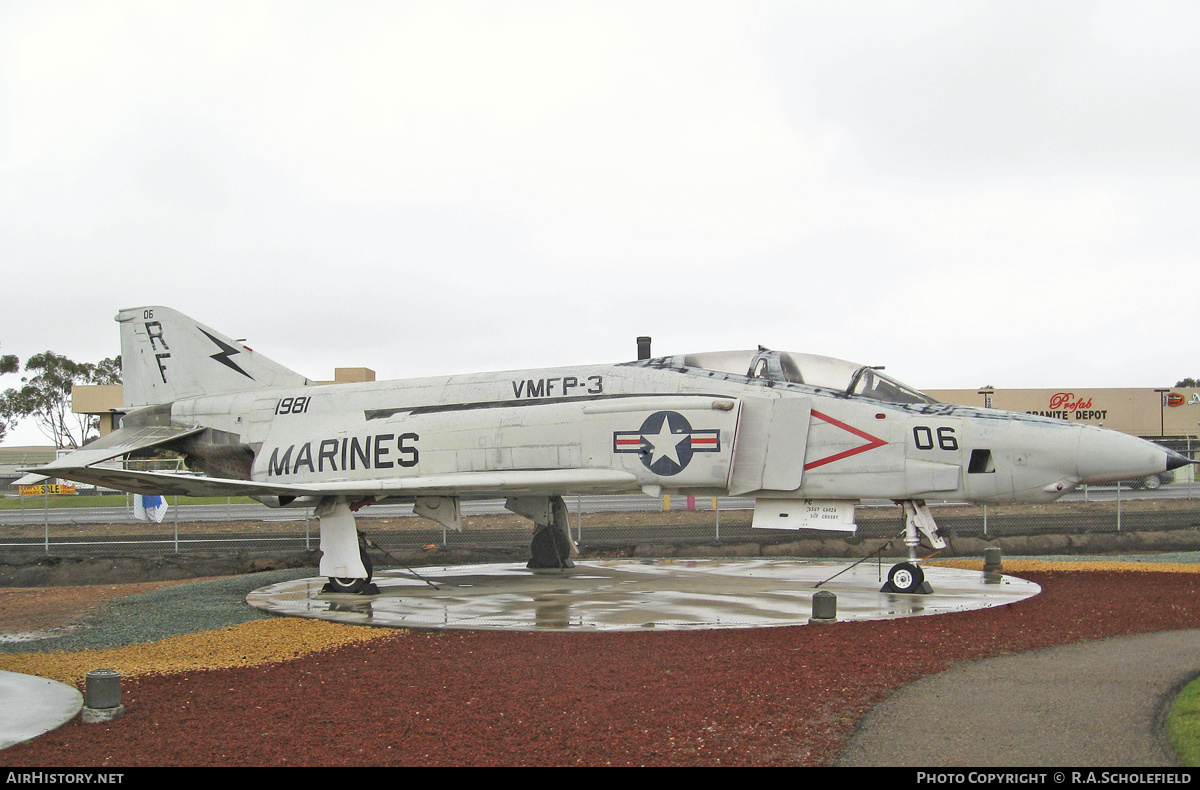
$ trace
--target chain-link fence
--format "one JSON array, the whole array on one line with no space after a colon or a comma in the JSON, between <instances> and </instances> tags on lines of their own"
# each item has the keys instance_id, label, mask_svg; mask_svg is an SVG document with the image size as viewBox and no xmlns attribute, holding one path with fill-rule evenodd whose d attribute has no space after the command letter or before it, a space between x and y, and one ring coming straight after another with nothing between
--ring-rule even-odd
<instances>
[{"instance_id":1,"label":"chain-link fence","mask_svg":"<svg viewBox=\"0 0 1200 790\"><path fill-rule=\"evenodd\" d=\"M51 554L102 554L106 553L173 554L194 551L316 550L319 546L319 523L309 509L270 509L256 503L234 501L196 503L172 496L161 523L136 521L131 497L124 504L106 507L49 507L49 500L33 498L22 507L0 511L0 551L39 551ZM929 502L941 532L948 537L996 538L1021 535L1200 530L1200 484L1180 480L1150 491L1115 485L1082 489L1053 504L985 506L948 502ZM753 529L751 499L702 497L591 496L565 498L572 534L582 547L658 544L780 542L822 533ZM459 533L413 515L411 505L375 505L358 511L358 527L376 546L389 551L428 548L527 548L531 536L530 522L506 511L501 500L462 503L464 529ZM895 537L905 529L902 508L890 502L865 502L856 509L857 532L853 539Z\"/></svg>"}]
</instances>

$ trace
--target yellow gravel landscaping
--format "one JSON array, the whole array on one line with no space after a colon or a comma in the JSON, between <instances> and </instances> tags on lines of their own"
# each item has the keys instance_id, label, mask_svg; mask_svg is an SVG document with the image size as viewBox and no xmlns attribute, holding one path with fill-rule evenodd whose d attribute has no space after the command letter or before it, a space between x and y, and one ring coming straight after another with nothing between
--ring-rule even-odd
<instances>
[{"instance_id":1,"label":"yellow gravel landscaping","mask_svg":"<svg viewBox=\"0 0 1200 790\"><path fill-rule=\"evenodd\" d=\"M1112 561L1084 561L1068 560L1060 561L1038 560L1025 560L1004 558L1002 562L1003 573L1009 574L1044 571L1118 571L1176 573L1200 573L1200 563L1175 563ZM983 560L931 560L924 564L971 570L982 570Z\"/></svg>"},{"instance_id":2,"label":"yellow gravel landscaping","mask_svg":"<svg viewBox=\"0 0 1200 790\"><path fill-rule=\"evenodd\" d=\"M98 668L111 669L126 677L265 664L288 660L345 645L392 637L407 631L347 625L311 619L287 618L257 620L220 629L173 637L154 642L110 649L44 653L0 654L0 670L41 676L82 688L87 673Z\"/></svg>"}]
</instances>

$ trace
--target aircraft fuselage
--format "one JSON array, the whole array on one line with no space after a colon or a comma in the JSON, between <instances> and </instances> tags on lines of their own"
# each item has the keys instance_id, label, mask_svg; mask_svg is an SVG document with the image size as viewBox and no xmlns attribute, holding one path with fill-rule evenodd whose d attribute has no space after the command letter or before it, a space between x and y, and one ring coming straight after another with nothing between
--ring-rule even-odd
<instances>
[{"instance_id":1,"label":"aircraft fuselage","mask_svg":"<svg viewBox=\"0 0 1200 790\"><path fill-rule=\"evenodd\" d=\"M1049 502L1082 482L1100 482L1162 472L1167 454L1158 446L1113 432L1044 417L944 404L895 403L798 384L641 363L376 382L295 387L179 400L170 407L173 423L214 428L218 447L242 446L250 462L245 475L256 481L302 485L493 472L601 468L628 472L628 480L585 486L588 490L685 492L698 494L835 499L961 499L977 502Z\"/></svg>"}]
</instances>

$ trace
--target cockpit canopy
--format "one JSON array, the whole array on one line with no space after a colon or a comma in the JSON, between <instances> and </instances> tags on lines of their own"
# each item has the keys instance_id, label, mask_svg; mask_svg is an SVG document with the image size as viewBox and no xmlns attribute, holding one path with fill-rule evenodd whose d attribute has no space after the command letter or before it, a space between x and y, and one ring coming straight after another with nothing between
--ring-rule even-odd
<instances>
[{"instance_id":1,"label":"cockpit canopy","mask_svg":"<svg viewBox=\"0 0 1200 790\"><path fill-rule=\"evenodd\" d=\"M668 366L694 368L764 380L808 385L893 403L937 403L933 399L913 388L883 374L880 369L830 357L772 350L761 348L757 351L726 351L679 355L660 360Z\"/></svg>"}]
</instances>

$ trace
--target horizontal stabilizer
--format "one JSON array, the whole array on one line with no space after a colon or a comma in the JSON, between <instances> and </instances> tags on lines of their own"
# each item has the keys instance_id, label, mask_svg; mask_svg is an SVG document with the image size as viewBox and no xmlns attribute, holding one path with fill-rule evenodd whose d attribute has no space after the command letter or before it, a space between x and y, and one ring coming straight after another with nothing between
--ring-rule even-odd
<instances>
[{"instance_id":1,"label":"horizontal stabilizer","mask_svg":"<svg viewBox=\"0 0 1200 790\"><path fill-rule=\"evenodd\" d=\"M56 469L81 468L136 451L153 447L200 432L205 429L199 426L186 428L170 426L148 426L135 428L121 428L87 445L83 448L63 456L50 463L38 468L39 473L47 474Z\"/></svg>"},{"instance_id":2,"label":"horizontal stabilizer","mask_svg":"<svg viewBox=\"0 0 1200 790\"><path fill-rule=\"evenodd\" d=\"M30 471L55 477L144 495L226 496L253 495L298 496L312 493L307 487L279 484L263 484L252 481L206 477L192 474L185 474L131 470L100 466L43 468Z\"/></svg>"}]
</instances>

